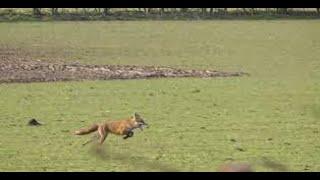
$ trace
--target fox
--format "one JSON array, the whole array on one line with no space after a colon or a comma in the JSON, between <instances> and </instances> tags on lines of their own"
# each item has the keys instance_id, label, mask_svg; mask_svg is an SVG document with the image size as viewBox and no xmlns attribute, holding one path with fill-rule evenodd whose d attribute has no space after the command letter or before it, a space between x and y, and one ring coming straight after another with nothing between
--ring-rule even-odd
<instances>
[{"instance_id":1,"label":"fox","mask_svg":"<svg viewBox=\"0 0 320 180\"><path fill-rule=\"evenodd\" d=\"M134 133L133 131L138 128L142 131L144 127L149 127L149 126L145 121L139 114L135 112L134 115L127 119L110 121L99 123L95 123L89 127L80 129L81 130L77 130L73 133L76 135L84 135L92 133L96 131L98 132L97 137L99 140L99 144L102 145L107 137L109 133L120 136L123 136L123 140L128 138L133 137ZM93 141L94 140L91 140L83 144L84 145Z\"/></svg>"}]
</instances>

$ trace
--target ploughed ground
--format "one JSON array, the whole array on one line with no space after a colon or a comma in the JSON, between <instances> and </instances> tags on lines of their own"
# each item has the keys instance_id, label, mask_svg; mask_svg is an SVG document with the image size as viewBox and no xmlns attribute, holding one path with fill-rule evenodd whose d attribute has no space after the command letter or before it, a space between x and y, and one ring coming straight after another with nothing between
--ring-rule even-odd
<instances>
[{"instance_id":1,"label":"ploughed ground","mask_svg":"<svg viewBox=\"0 0 320 180\"><path fill-rule=\"evenodd\" d=\"M197 77L201 78L218 77L224 77L248 75L248 73L240 72L226 72L211 70L203 70L181 69L169 67L146 66L124 65L90 65L75 63L52 62L48 61L32 60L32 58L26 58L12 55L13 51L0 51L0 83L27 82L40 82L63 81L93 80L129 79L165 78L174 77Z\"/></svg>"}]
</instances>

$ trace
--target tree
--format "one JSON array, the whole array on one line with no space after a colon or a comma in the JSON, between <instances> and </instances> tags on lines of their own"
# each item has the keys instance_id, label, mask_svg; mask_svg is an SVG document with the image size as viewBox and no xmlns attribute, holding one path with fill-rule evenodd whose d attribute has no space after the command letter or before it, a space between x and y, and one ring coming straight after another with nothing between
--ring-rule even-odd
<instances>
[{"instance_id":1,"label":"tree","mask_svg":"<svg viewBox=\"0 0 320 180\"><path fill-rule=\"evenodd\" d=\"M201 11L202 15L206 15L206 8L201 8Z\"/></svg>"},{"instance_id":2,"label":"tree","mask_svg":"<svg viewBox=\"0 0 320 180\"><path fill-rule=\"evenodd\" d=\"M251 10L251 15L254 15L255 11L255 9L254 8L250 8Z\"/></svg>"},{"instance_id":3,"label":"tree","mask_svg":"<svg viewBox=\"0 0 320 180\"><path fill-rule=\"evenodd\" d=\"M267 14L269 14L269 8L265 8L266 15Z\"/></svg>"},{"instance_id":4,"label":"tree","mask_svg":"<svg viewBox=\"0 0 320 180\"><path fill-rule=\"evenodd\" d=\"M188 8L181 8L181 12L184 13L188 12Z\"/></svg>"},{"instance_id":5,"label":"tree","mask_svg":"<svg viewBox=\"0 0 320 180\"><path fill-rule=\"evenodd\" d=\"M87 14L87 8L83 8L84 14Z\"/></svg>"},{"instance_id":6,"label":"tree","mask_svg":"<svg viewBox=\"0 0 320 180\"><path fill-rule=\"evenodd\" d=\"M276 8L277 10L276 9L277 13L284 14L282 13L287 14L287 9L289 8Z\"/></svg>"},{"instance_id":7,"label":"tree","mask_svg":"<svg viewBox=\"0 0 320 180\"><path fill-rule=\"evenodd\" d=\"M41 8L33 8L33 15L37 16L41 16Z\"/></svg>"},{"instance_id":8,"label":"tree","mask_svg":"<svg viewBox=\"0 0 320 180\"><path fill-rule=\"evenodd\" d=\"M160 15L162 16L165 12L164 8L160 8Z\"/></svg>"},{"instance_id":9,"label":"tree","mask_svg":"<svg viewBox=\"0 0 320 180\"><path fill-rule=\"evenodd\" d=\"M111 8L103 8L103 15L106 16L109 14L109 9Z\"/></svg>"},{"instance_id":10,"label":"tree","mask_svg":"<svg viewBox=\"0 0 320 180\"><path fill-rule=\"evenodd\" d=\"M51 9L52 14L51 12L52 16L54 16L58 14L58 8L51 8Z\"/></svg>"},{"instance_id":11,"label":"tree","mask_svg":"<svg viewBox=\"0 0 320 180\"><path fill-rule=\"evenodd\" d=\"M210 15L213 15L213 8L210 8Z\"/></svg>"},{"instance_id":12,"label":"tree","mask_svg":"<svg viewBox=\"0 0 320 180\"><path fill-rule=\"evenodd\" d=\"M171 13L175 14L177 11L176 9L178 8L171 8Z\"/></svg>"},{"instance_id":13,"label":"tree","mask_svg":"<svg viewBox=\"0 0 320 180\"><path fill-rule=\"evenodd\" d=\"M288 13L288 8L282 8L283 13L286 14Z\"/></svg>"},{"instance_id":14,"label":"tree","mask_svg":"<svg viewBox=\"0 0 320 180\"><path fill-rule=\"evenodd\" d=\"M242 9L245 15L247 13L246 8L242 8Z\"/></svg>"},{"instance_id":15,"label":"tree","mask_svg":"<svg viewBox=\"0 0 320 180\"><path fill-rule=\"evenodd\" d=\"M144 9L144 13L147 15L148 14L152 11L153 8L142 8Z\"/></svg>"}]
</instances>

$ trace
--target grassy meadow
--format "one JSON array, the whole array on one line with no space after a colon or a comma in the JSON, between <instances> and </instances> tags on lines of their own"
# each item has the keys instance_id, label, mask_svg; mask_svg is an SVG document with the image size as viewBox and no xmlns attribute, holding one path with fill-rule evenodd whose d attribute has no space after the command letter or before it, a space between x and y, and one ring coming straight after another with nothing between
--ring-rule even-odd
<instances>
[{"instance_id":1,"label":"grassy meadow","mask_svg":"<svg viewBox=\"0 0 320 180\"><path fill-rule=\"evenodd\" d=\"M251 20L243 21L162 21L60 22L36 22L0 23L0 49L12 49L17 57L48 61L78 62L89 64L113 64L160 65L184 68L209 69L228 71L242 71L250 73L249 77L200 79L194 78L67 82L16 84L0 84L0 171L214 171L222 163L232 161L249 162L254 164L257 171L274 171L259 164L261 158L265 157L285 165L289 171L320 171L319 139L320 131L320 20L314 20ZM138 111L151 126L141 132L137 131L134 137L124 141L121 137L109 135L104 145L104 153L99 155L95 153L91 146L82 146L91 136L73 136L72 132L91 123L111 118L119 119L127 117ZM26 125L30 118L36 118L45 125L37 127L30 127Z\"/></svg>"}]
</instances>

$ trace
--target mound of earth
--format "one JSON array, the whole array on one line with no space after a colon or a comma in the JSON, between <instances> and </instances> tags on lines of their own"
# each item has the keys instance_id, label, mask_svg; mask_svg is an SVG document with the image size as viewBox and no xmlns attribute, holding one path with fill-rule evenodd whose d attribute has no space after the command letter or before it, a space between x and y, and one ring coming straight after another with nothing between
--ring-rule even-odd
<instances>
[{"instance_id":1,"label":"mound of earth","mask_svg":"<svg viewBox=\"0 0 320 180\"><path fill-rule=\"evenodd\" d=\"M36 119L31 119L30 121L29 119L28 125L31 126L39 126L43 124L39 123Z\"/></svg>"},{"instance_id":2,"label":"mound of earth","mask_svg":"<svg viewBox=\"0 0 320 180\"><path fill-rule=\"evenodd\" d=\"M178 77L223 77L249 75L247 73L239 72L225 72L209 70L190 70L167 67L144 66L124 65L93 65L75 64L53 63L37 61L15 60L3 58L0 61L0 83L25 82L39 82L62 81L92 80L128 79L138 79L155 78Z\"/></svg>"}]
</instances>

